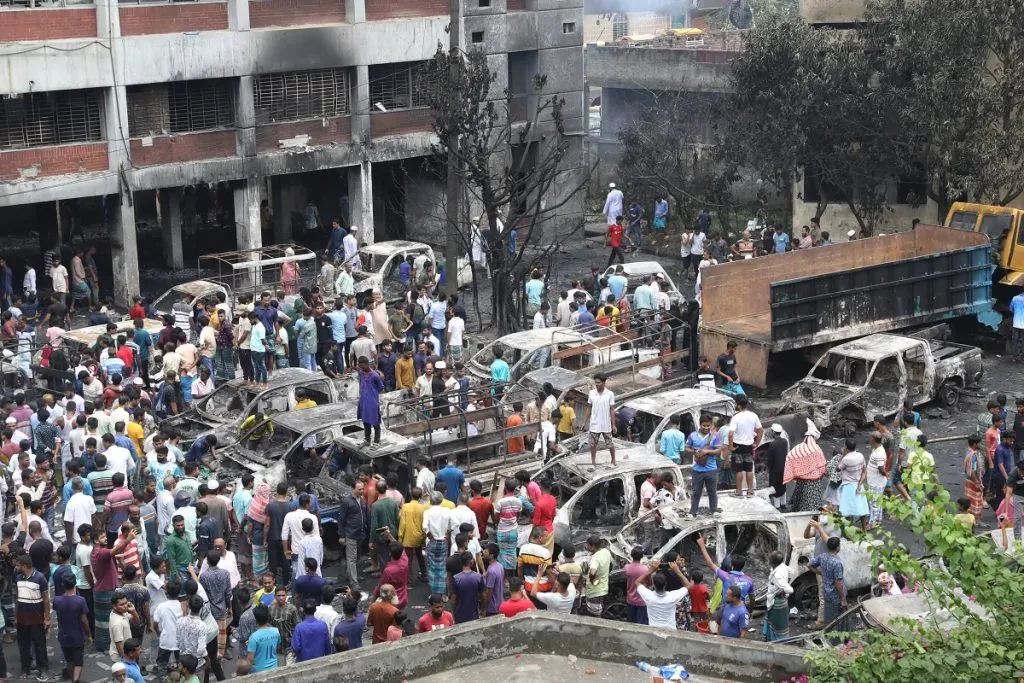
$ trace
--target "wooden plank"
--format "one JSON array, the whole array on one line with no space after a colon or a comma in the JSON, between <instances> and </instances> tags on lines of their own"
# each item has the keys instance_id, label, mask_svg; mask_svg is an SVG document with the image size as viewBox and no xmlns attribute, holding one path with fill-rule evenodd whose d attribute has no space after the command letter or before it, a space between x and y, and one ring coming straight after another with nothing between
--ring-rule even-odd
<instances>
[{"instance_id":1,"label":"wooden plank","mask_svg":"<svg viewBox=\"0 0 1024 683\"><path fill-rule=\"evenodd\" d=\"M637 329L631 329L626 332L599 338L593 341L582 344L558 351L552 354L553 359L560 360L571 358L602 349L635 340L638 335Z\"/></svg>"}]
</instances>

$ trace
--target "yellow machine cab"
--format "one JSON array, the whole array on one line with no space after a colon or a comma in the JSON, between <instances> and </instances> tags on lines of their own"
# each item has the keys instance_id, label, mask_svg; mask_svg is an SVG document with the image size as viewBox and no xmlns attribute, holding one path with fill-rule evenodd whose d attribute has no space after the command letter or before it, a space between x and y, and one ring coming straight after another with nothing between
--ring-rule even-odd
<instances>
[{"instance_id":1,"label":"yellow machine cab","mask_svg":"<svg viewBox=\"0 0 1024 683\"><path fill-rule=\"evenodd\" d=\"M1001 206L960 202L956 202L951 207L945 221L945 226L968 231L981 232L990 237L998 255L999 283L1005 285L1024 286L1024 231L1021 226L1024 221L1024 210Z\"/></svg>"}]
</instances>

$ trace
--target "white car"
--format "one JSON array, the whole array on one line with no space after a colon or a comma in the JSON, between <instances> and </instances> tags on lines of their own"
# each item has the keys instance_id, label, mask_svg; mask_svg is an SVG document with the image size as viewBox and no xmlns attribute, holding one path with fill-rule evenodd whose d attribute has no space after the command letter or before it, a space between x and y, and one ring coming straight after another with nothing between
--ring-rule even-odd
<instances>
[{"instance_id":1,"label":"white car","mask_svg":"<svg viewBox=\"0 0 1024 683\"><path fill-rule=\"evenodd\" d=\"M359 249L358 253L361 263L361 270L353 272L355 288L357 294L377 289L381 290L387 303L402 299L408 288L399 281L399 267L411 254L414 258L425 254L428 263L436 263L434 250L428 245L423 243L403 240L393 240L366 245ZM457 269L458 285L460 289L472 283L472 272L468 256L463 256L458 259Z\"/></svg>"}]
</instances>

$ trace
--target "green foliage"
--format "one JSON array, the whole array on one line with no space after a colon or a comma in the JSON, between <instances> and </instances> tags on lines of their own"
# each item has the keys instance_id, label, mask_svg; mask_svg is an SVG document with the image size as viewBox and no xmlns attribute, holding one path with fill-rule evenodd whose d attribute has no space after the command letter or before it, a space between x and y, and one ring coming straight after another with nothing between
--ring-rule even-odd
<instances>
[{"instance_id":1,"label":"green foliage","mask_svg":"<svg viewBox=\"0 0 1024 683\"><path fill-rule=\"evenodd\" d=\"M1019 679L1024 673L1024 579L986 537L977 537L954 517L949 494L930 477L921 482L907 482L913 501L905 502L900 496L878 499L888 515L921 536L933 561L914 559L889 531L878 529L861 537L880 542L873 548L873 564L884 563L887 571L902 573L918 591L927 591L934 604L947 612L955 625L946 633L911 620L900 620L894 634L877 630L851 634L852 646L809 653L812 683L839 683L882 680L888 683L931 681L995 682Z\"/></svg>"}]
</instances>

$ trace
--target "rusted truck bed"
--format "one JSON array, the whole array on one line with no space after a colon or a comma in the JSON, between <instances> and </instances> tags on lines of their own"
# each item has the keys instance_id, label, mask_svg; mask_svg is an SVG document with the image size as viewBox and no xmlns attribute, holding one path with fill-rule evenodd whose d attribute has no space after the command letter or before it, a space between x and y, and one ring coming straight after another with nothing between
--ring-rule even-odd
<instances>
[{"instance_id":1,"label":"rusted truck bed","mask_svg":"<svg viewBox=\"0 0 1024 683\"><path fill-rule=\"evenodd\" d=\"M739 372L743 383L765 387L769 356L774 352L805 348L989 311L992 306L991 280L992 246L987 235L930 225L918 225L917 230L828 246L712 266L702 271L703 306L701 328L701 353L712 359L724 351L728 340L736 340Z\"/></svg>"}]
</instances>

